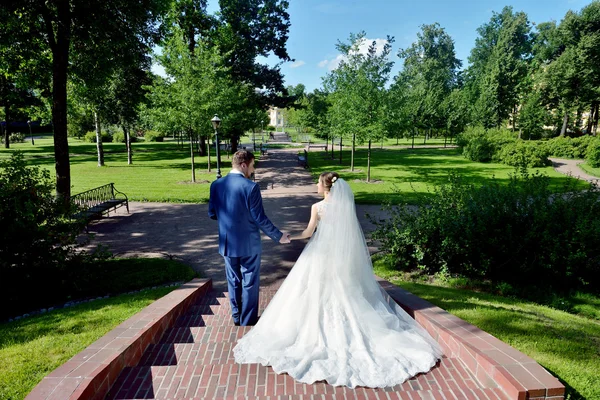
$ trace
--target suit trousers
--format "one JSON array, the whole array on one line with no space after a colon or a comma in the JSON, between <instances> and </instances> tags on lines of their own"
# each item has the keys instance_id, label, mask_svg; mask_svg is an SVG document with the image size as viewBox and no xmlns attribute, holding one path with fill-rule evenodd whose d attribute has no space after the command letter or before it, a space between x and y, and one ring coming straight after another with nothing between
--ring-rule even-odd
<instances>
[{"instance_id":1,"label":"suit trousers","mask_svg":"<svg viewBox=\"0 0 600 400\"><path fill-rule=\"evenodd\" d=\"M229 295L233 319L235 323L239 323L241 326L254 325L258 320L260 273L261 254L241 257L230 257L224 256Z\"/></svg>"}]
</instances>

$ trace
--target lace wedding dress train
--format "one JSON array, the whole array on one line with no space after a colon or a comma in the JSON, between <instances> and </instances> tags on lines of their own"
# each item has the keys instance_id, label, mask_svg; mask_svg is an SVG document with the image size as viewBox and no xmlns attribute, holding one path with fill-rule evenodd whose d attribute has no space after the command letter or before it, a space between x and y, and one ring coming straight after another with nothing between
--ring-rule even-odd
<instances>
[{"instance_id":1,"label":"lace wedding dress train","mask_svg":"<svg viewBox=\"0 0 600 400\"><path fill-rule=\"evenodd\" d=\"M371 261L362 231L356 217L352 192L346 182L338 178L324 207L319 213L321 218L317 229L284 282L260 318L259 323L239 341L234 349L235 361L239 363L259 363L270 366L278 373L287 373L298 381L306 383L325 381L332 385L376 387L389 387L398 384L419 373L428 371L442 355L439 345L403 310L382 290L373 275Z\"/></svg>"}]
</instances>

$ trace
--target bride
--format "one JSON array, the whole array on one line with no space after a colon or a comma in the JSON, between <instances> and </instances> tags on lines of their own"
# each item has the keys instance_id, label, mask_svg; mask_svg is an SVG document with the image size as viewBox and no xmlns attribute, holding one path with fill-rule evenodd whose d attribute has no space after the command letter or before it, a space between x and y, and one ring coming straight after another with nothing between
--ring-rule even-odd
<instances>
[{"instance_id":1,"label":"bride","mask_svg":"<svg viewBox=\"0 0 600 400\"><path fill-rule=\"evenodd\" d=\"M305 383L324 381L336 386L390 387L403 382L416 374L430 370L442 355L440 347L424 330L385 293L374 278L370 257L363 233L356 215L353 194L348 184L334 172L321 173L317 187L325 199L312 205L310 222L303 232L291 239L311 238L294 266L256 325L239 341L233 351L236 363L258 363L271 366L276 373L286 373L298 381Z\"/></svg>"}]
</instances>

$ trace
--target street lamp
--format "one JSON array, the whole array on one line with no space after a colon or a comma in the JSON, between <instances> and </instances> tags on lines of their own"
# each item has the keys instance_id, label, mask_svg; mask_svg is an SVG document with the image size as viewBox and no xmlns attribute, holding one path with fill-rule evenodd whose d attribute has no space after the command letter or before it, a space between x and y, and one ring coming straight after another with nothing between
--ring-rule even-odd
<instances>
[{"instance_id":1,"label":"street lamp","mask_svg":"<svg viewBox=\"0 0 600 400\"><path fill-rule=\"evenodd\" d=\"M34 143L34 139L32 134L31 121L29 120L28 119L27 123L29 127L29 129L31 140L32 145L36 144Z\"/></svg>"},{"instance_id":2,"label":"street lamp","mask_svg":"<svg viewBox=\"0 0 600 400\"><path fill-rule=\"evenodd\" d=\"M213 118L212 117L211 122L215 131L215 142L216 148L217 168L217 172L216 177L217 179L221 178L220 161L220 146L218 136L218 127L219 129L221 123L221 119L215 114Z\"/></svg>"}]
</instances>

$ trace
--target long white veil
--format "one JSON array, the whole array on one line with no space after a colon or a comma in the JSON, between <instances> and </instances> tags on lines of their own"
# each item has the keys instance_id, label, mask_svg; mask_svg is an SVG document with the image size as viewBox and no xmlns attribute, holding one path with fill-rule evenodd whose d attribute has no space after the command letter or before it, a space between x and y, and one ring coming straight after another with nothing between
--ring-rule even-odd
<instances>
[{"instance_id":1,"label":"long white veil","mask_svg":"<svg viewBox=\"0 0 600 400\"><path fill-rule=\"evenodd\" d=\"M326 247L322 253L327 255L330 268L328 272L333 277L340 280L342 284L350 289L356 285L363 285L365 279L373 280L372 264L366 241L356 213L354 194L346 181L340 178L334 182L329 195L318 226L318 245Z\"/></svg>"},{"instance_id":2,"label":"long white veil","mask_svg":"<svg viewBox=\"0 0 600 400\"><path fill-rule=\"evenodd\" d=\"M307 383L324 380L333 385L380 387L394 386L419 373L428 371L442 354L436 342L405 312L385 292L374 278L370 256L364 235L356 214L353 193L346 181L339 179L333 185L321 211L321 218L316 231L256 326L240 340L233 350L236 362L270 364L277 373L286 372L295 379Z\"/></svg>"}]
</instances>

